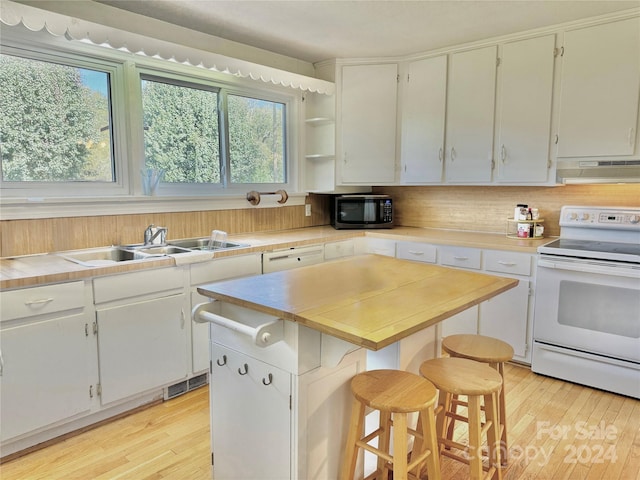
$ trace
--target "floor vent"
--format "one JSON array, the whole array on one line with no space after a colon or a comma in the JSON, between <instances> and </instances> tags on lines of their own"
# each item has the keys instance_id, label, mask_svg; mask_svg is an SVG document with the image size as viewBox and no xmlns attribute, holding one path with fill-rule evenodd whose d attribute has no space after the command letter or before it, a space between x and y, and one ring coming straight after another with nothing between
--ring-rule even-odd
<instances>
[{"instance_id":1,"label":"floor vent","mask_svg":"<svg viewBox=\"0 0 640 480\"><path fill-rule=\"evenodd\" d=\"M197 376L170 386L165 389L165 393L164 398L166 400L174 398L187 392L205 385L208 383L208 376L207 372Z\"/></svg>"}]
</instances>

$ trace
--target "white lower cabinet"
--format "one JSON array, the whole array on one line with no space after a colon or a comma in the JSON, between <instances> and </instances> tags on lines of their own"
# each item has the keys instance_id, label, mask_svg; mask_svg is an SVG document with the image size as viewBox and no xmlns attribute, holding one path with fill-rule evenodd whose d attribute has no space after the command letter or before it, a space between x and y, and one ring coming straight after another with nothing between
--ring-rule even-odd
<instances>
[{"instance_id":1,"label":"white lower cabinet","mask_svg":"<svg viewBox=\"0 0 640 480\"><path fill-rule=\"evenodd\" d=\"M90 309L90 288L82 281L2 292L0 296L1 317L0 322L0 438L4 455L18 448L7 447L5 442L64 422L89 412L94 402L96 383L95 339L92 332L92 313Z\"/></svg>"},{"instance_id":2,"label":"white lower cabinet","mask_svg":"<svg viewBox=\"0 0 640 480\"><path fill-rule=\"evenodd\" d=\"M519 279L519 283L516 287L482 303L453 316L439 324L440 338L456 334L480 334L497 338L509 343L514 349L514 360L529 364L531 360L530 346L532 333L530 319L532 315L530 304L531 293L534 283L534 255L516 252L496 250L485 250L466 247L433 245L428 243L399 241L396 248L398 258L433 263L437 260L440 265L477 271L493 275L506 276Z\"/></svg>"},{"instance_id":3,"label":"white lower cabinet","mask_svg":"<svg viewBox=\"0 0 640 480\"><path fill-rule=\"evenodd\" d=\"M91 396L90 363L91 342L95 342L93 335L85 335L86 318L83 313L69 316L35 322L2 330L0 337L2 356L2 372L0 376L1 405L0 412L1 425L0 438L4 441L89 411L91 407Z\"/></svg>"},{"instance_id":4,"label":"white lower cabinet","mask_svg":"<svg viewBox=\"0 0 640 480\"><path fill-rule=\"evenodd\" d=\"M186 332L186 323L190 317L184 308L184 293L172 295L97 310L98 336L101 394L101 399L104 404L119 400L184 379L187 375Z\"/></svg>"},{"instance_id":5,"label":"white lower cabinet","mask_svg":"<svg viewBox=\"0 0 640 480\"><path fill-rule=\"evenodd\" d=\"M184 292L184 271L181 266L137 272L94 279L94 293L96 301L96 311L101 401L103 405L120 400L185 379L188 375L187 349L188 345L187 326L190 317L188 300Z\"/></svg>"}]
</instances>

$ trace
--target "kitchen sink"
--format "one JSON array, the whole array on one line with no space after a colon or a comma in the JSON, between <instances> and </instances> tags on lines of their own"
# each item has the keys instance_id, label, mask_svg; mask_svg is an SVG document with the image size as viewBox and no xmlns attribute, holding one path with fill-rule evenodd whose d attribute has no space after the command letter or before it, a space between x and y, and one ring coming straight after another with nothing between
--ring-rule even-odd
<instances>
[{"instance_id":1,"label":"kitchen sink","mask_svg":"<svg viewBox=\"0 0 640 480\"><path fill-rule=\"evenodd\" d=\"M86 266L98 266L107 265L120 262L132 261L190 252L192 250L170 245L163 246L115 246L104 248L61 253L57 255L71 262Z\"/></svg>"},{"instance_id":2,"label":"kitchen sink","mask_svg":"<svg viewBox=\"0 0 640 480\"><path fill-rule=\"evenodd\" d=\"M170 241L168 242L169 246L174 246L192 250L225 250L248 247L248 244L236 243L227 241L223 243L218 242L214 242L210 248L209 245L210 237L203 237L201 238L194 238Z\"/></svg>"}]
</instances>

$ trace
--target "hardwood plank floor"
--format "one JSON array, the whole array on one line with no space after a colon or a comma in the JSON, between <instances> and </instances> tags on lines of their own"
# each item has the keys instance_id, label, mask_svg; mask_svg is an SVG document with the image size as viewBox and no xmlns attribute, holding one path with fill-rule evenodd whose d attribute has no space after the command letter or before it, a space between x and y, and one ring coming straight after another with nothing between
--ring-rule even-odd
<instances>
[{"instance_id":1,"label":"hardwood plank floor","mask_svg":"<svg viewBox=\"0 0 640 480\"><path fill-rule=\"evenodd\" d=\"M604 479L640 480L640 401L534 374L527 368L515 365L506 365L507 409L511 458L507 468L503 469L503 479L510 480L557 479L577 480ZM211 480L208 398L208 388L203 387L180 397L148 408L0 465L0 479L5 480L87 480L146 479ZM466 467L443 457L443 479L468 479ZM465 439L464 428L456 427L457 438Z\"/></svg>"}]
</instances>

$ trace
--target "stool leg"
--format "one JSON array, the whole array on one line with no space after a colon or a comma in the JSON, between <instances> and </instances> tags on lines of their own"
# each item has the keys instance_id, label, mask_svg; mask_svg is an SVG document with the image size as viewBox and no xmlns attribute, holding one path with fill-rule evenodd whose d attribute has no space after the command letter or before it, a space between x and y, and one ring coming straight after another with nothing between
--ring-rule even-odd
<instances>
[{"instance_id":1,"label":"stool leg","mask_svg":"<svg viewBox=\"0 0 640 480\"><path fill-rule=\"evenodd\" d=\"M435 426L434 424L435 416L433 407L432 406L427 409L422 411L420 415L421 420L424 416L425 421L421 422L423 441L423 449L428 449L432 452L426 460L426 464L428 479L433 480L441 480L440 461L438 442ZM416 473L418 478L420 477L420 472L422 468L420 467Z\"/></svg>"},{"instance_id":2,"label":"stool leg","mask_svg":"<svg viewBox=\"0 0 640 480\"><path fill-rule=\"evenodd\" d=\"M457 402L458 398L459 398L457 394L453 394L451 400L450 408L451 412L454 416L451 416L448 424L446 438L450 440L453 440L455 424L455 416L457 413L457 409L458 405ZM447 448L449 447L444 447Z\"/></svg>"},{"instance_id":3,"label":"stool leg","mask_svg":"<svg viewBox=\"0 0 640 480\"><path fill-rule=\"evenodd\" d=\"M484 396L486 422L492 421L492 424L487 433L487 440L489 463L490 467L495 467L496 471L493 477L494 479L501 480L502 476L501 467L501 454L500 431L498 408L498 393L494 393Z\"/></svg>"},{"instance_id":4,"label":"stool leg","mask_svg":"<svg viewBox=\"0 0 640 480\"><path fill-rule=\"evenodd\" d=\"M384 452L389 452L390 437L391 431L391 413L388 411L380 411L379 427L382 431L378 438L378 449ZM384 480L388 479L389 469L388 463L383 457L378 457L377 466L377 470L382 473L381 479Z\"/></svg>"},{"instance_id":5,"label":"stool leg","mask_svg":"<svg viewBox=\"0 0 640 480\"><path fill-rule=\"evenodd\" d=\"M439 441L438 448L438 455L443 450L444 444L439 440L445 436L445 430L447 417L446 413L449 411L451 400L451 394L440 389L438 403L438 407L439 411L436 418L436 433Z\"/></svg>"},{"instance_id":6,"label":"stool leg","mask_svg":"<svg viewBox=\"0 0 640 480\"><path fill-rule=\"evenodd\" d=\"M362 435L364 424L364 418L365 406L355 398L352 403L352 409L345 449L345 456L343 460L340 476L340 480L353 480L355 473L358 449L356 443Z\"/></svg>"},{"instance_id":7,"label":"stool leg","mask_svg":"<svg viewBox=\"0 0 640 480\"><path fill-rule=\"evenodd\" d=\"M394 480L408 480L407 463L408 448L407 443L407 413L394 413L393 438L393 476Z\"/></svg>"},{"instance_id":8,"label":"stool leg","mask_svg":"<svg viewBox=\"0 0 640 480\"><path fill-rule=\"evenodd\" d=\"M480 396L474 395L468 395L468 417L469 421L468 440L468 453L470 465L470 478L473 480L479 480L483 478L482 450L481 427L481 420L480 416L481 408Z\"/></svg>"},{"instance_id":9,"label":"stool leg","mask_svg":"<svg viewBox=\"0 0 640 480\"><path fill-rule=\"evenodd\" d=\"M498 413L499 417L499 421L502 428L501 437L501 449L502 447L501 464L506 467L508 460L508 455L507 430L506 402L506 398L504 376L504 363L500 363L497 365L498 371L503 379L502 387L500 391L498 400L499 404L499 409Z\"/></svg>"}]
</instances>

